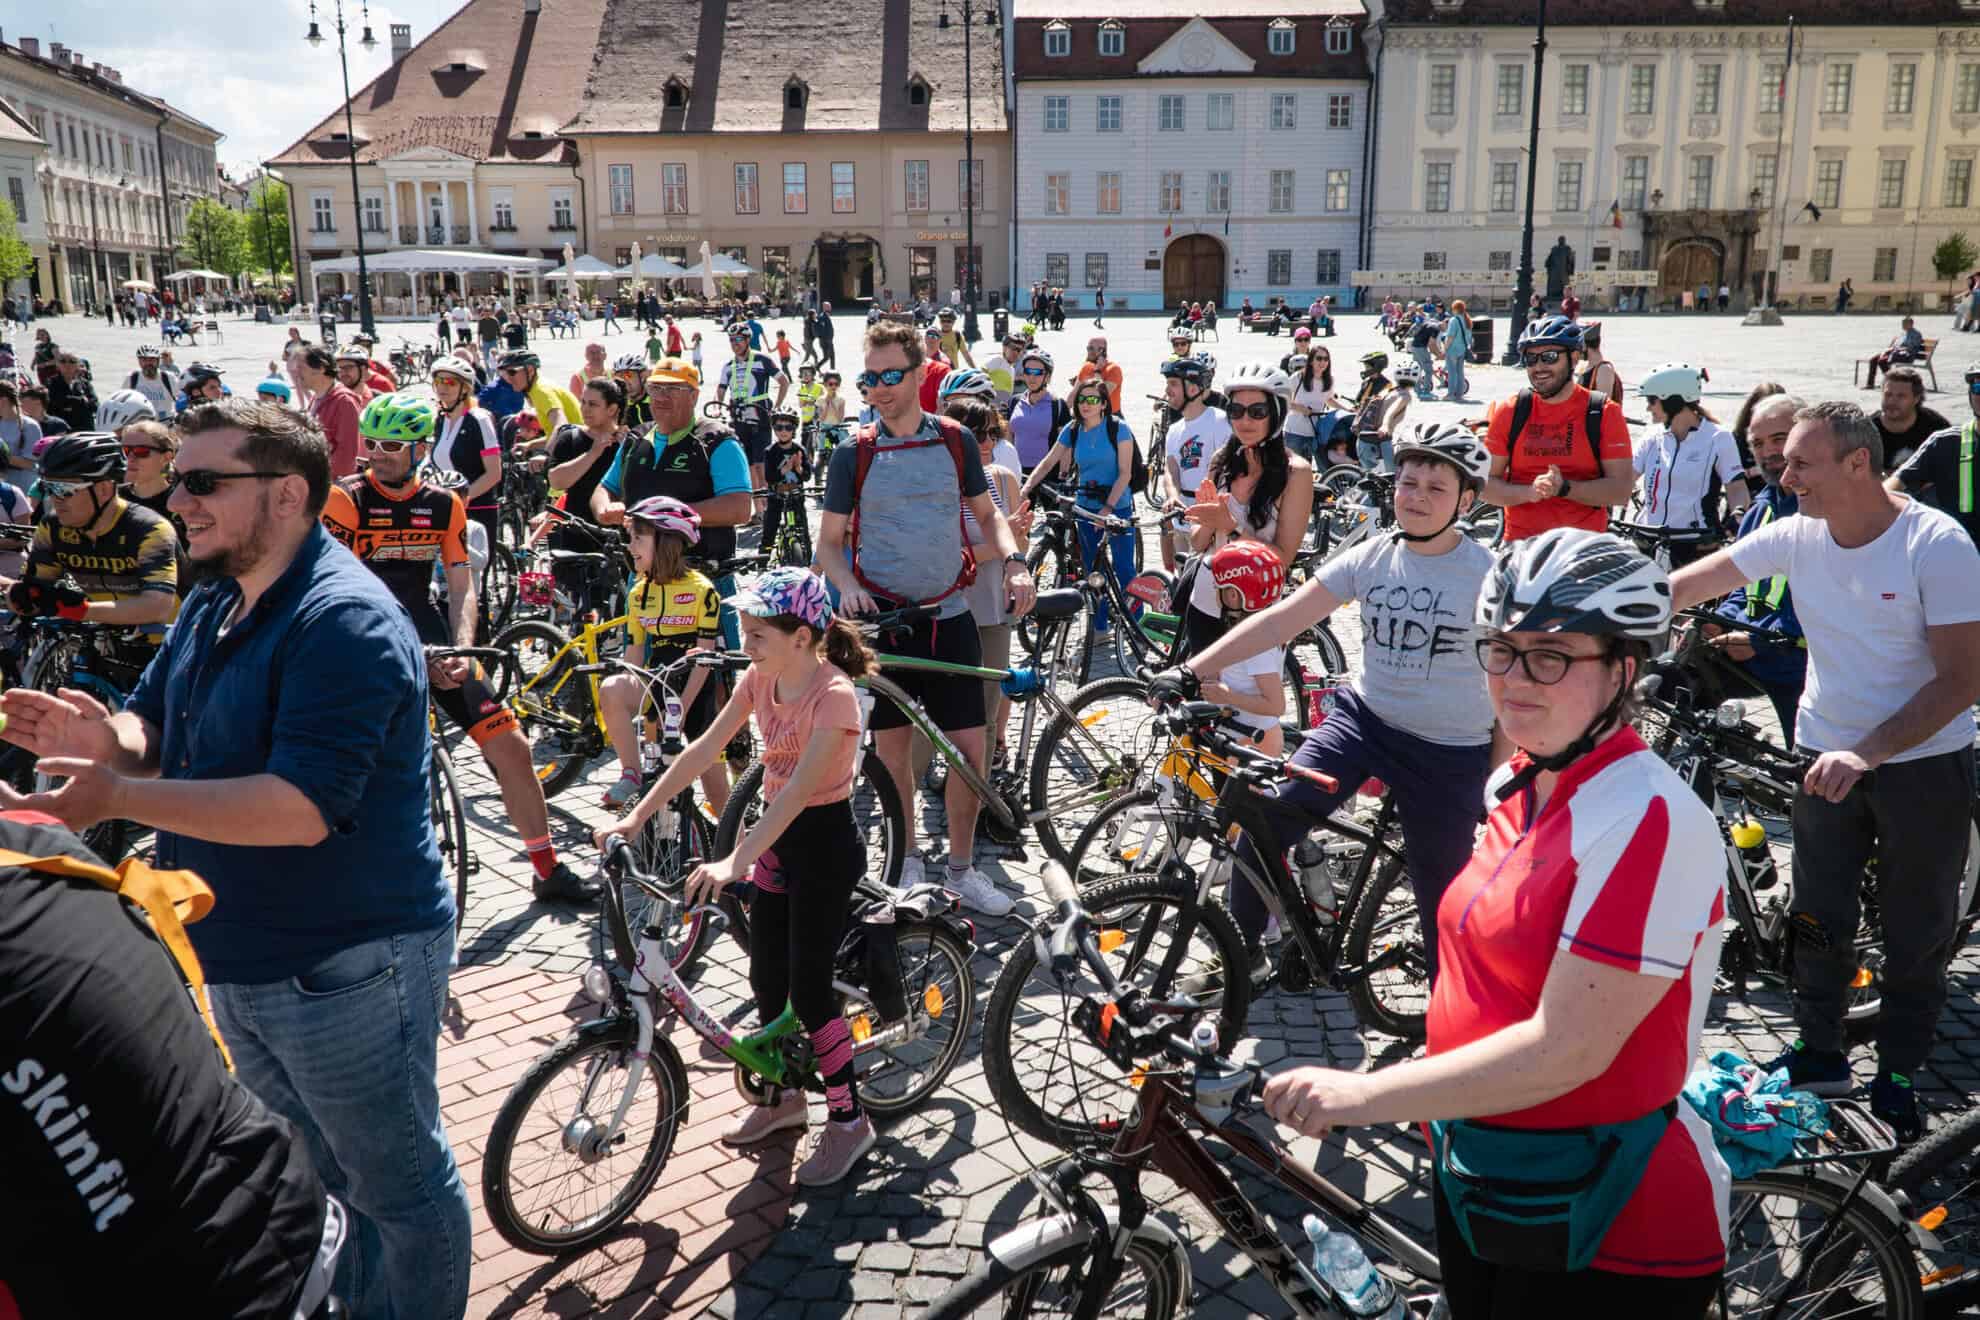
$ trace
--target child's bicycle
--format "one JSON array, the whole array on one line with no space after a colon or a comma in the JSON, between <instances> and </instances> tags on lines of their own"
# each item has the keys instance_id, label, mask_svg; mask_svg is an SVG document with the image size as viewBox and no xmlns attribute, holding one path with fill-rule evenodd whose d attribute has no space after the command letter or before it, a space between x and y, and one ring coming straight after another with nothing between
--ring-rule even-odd
<instances>
[{"instance_id":1,"label":"child's bicycle","mask_svg":"<svg viewBox=\"0 0 1980 1320\"><path fill-rule=\"evenodd\" d=\"M804 487L800 485L774 485L753 492L754 498L765 499L774 514L772 533L764 543L764 553L770 566L809 567L813 558Z\"/></svg>"},{"instance_id":2,"label":"child's bicycle","mask_svg":"<svg viewBox=\"0 0 1980 1320\"><path fill-rule=\"evenodd\" d=\"M484 1152L482 1197L491 1221L505 1240L526 1251L556 1256L588 1248L631 1215L658 1181L688 1116L691 1089L679 1048L659 1024L664 1000L688 1027L734 1061L737 1090L752 1103L766 1104L778 1088L824 1092L805 1030L790 1007L754 1034L737 1039L700 1003L669 964L659 931L670 907L680 904L686 870L661 879L638 869L623 839L607 845L602 903L608 938L606 956L583 975L584 989L604 1010L538 1058L504 1099ZM939 1088L960 1056L975 1009L969 960L975 937L968 921L954 915L955 899L932 885L901 893L861 882L835 962L834 984L851 1031L861 1102L872 1114L885 1116L913 1109ZM654 917L639 931L630 929L620 891L629 882L655 901Z\"/></svg>"}]
</instances>

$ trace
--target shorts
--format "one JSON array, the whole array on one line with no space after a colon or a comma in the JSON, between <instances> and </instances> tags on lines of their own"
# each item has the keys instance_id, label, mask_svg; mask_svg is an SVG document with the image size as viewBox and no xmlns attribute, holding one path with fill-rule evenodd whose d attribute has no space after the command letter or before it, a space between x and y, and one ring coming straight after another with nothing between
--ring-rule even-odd
<instances>
[{"instance_id":1,"label":"shorts","mask_svg":"<svg viewBox=\"0 0 1980 1320\"><path fill-rule=\"evenodd\" d=\"M734 423L736 436L745 449L748 463L754 467L760 467L764 462L770 442L770 428L763 421L738 421Z\"/></svg>"},{"instance_id":2,"label":"shorts","mask_svg":"<svg viewBox=\"0 0 1980 1320\"><path fill-rule=\"evenodd\" d=\"M936 727L946 732L982 728L986 725L985 686L979 678L894 669L886 676L921 704ZM948 663L974 666L982 664L981 638L974 617L966 611L951 618L922 621L905 630L883 634L875 648L891 655L931 659ZM875 731L907 726L907 715L891 701L875 701L868 726Z\"/></svg>"},{"instance_id":3,"label":"shorts","mask_svg":"<svg viewBox=\"0 0 1980 1320\"><path fill-rule=\"evenodd\" d=\"M466 731L477 747L483 747L495 738L518 727L514 712L495 697L487 684L483 670L478 663L459 687L450 689L432 687L431 694L434 704L458 727Z\"/></svg>"}]
</instances>

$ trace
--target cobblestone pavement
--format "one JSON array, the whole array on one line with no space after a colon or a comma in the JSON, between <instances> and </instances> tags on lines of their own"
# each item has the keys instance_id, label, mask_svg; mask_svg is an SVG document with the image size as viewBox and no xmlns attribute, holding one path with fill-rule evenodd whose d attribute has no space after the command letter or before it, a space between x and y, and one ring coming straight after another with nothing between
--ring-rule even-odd
<instances>
[{"instance_id":1,"label":"cobblestone pavement","mask_svg":"<svg viewBox=\"0 0 1980 1320\"><path fill-rule=\"evenodd\" d=\"M980 1060L980 1022L948 1085L919 1112L896 1121L843 1187L792 1191L792 1142L740 1158L708 1143L740 1106L726 1068L688 1040L694 1107L682 1144L655 1191L618 1236L590 1255L558 1261L513 1251L489 1229L479 1190L481 1142L508 1086L585 1011L576 979L598 948L593 919L531 901L528 865L478 755L455 739L478 874L474 876L441 1063L444 1107L476 1208L473 1315L682 1315L887 1318L914 1313L975 1264L985 1240L1036 1215L1041 1204L1023 1174L1048 1152L1010 1130L992 1103ZM1733 318L1622 317L1610 320L1608 338L1629 379L1654 362L1684 358L1711 367L1715 401L1728 416L1752 381L1769 377L1814 396L1871 399L1837 380L1849 359L1880 347L1895 327L1876 318L1797 317L1783 329L1742 329ZM1342 995L1270 993L1253 1007L1243 1054L1271 1066L1298 1058L1358 1069L1392 1061L1398 1051L1378 1036L1365 1043ZM1292 1142L1293 1154L1429 1237L1423 1146L1413 1133L1387 1128ZM1190 1243L1196 1303L1205 1315L1280 1314L1283 1306L1197 1208L1154 1179L1147 1189L1160 1215ZM1934 1122L1957 1110L1980 1081L1980 960L1971 946L1959 955L1939 1044L1917 1082ZM981 993L1041 903L1036 867L981 847L980 862L1021 901L1012 918L977 922L979 951L972 967ZM1792 1035L1783 995L1759 988L1746 1003L1716 1003L1705 1045L1768 1058ZM557 847L582 868L590 862L589 831L606 816L597 803L614 770L603 764L551 803ZM281 329L227 321L227 343L178 356L218 361L236 390L251 386L282 336ZM1107 331L1128 372L1128 398L1152 390L1164 326L1156 320L1113 320ZM71 319L46 322L60 341L92 358L102 380L121 367L140 334ZM720 1016L739 1022L747 1016L745 980L732 941L718 941L696 987ZM1226 361L1260 360L1286 350L1285 341L1233 332L1208 349ZM1293 1205L1248 1176L1240 1180L1285 1234L1298 1233ZM1331 344L1344 365L1375 343L1371 322L1354 318ZM1496 398L1515 384L1507 368L1476 370L1473 397ZM546 360L561 374L578 362L583 340L547 343ZM1086 325L1046 339L1061 362L1077 361ZM1940 357L1955 381L1964 341L1951 335ZM1358 657L1358 624L1346 617L1336 627L1354 662ZM939 801L925 808L923 838L939 837ZM841 324L841 349L856 345L856 324ZM1783 862L1786 826L1770 821ZM1934 395L1934 406L1957 409L1958 396Z\"/></svg>"}]
</instances>

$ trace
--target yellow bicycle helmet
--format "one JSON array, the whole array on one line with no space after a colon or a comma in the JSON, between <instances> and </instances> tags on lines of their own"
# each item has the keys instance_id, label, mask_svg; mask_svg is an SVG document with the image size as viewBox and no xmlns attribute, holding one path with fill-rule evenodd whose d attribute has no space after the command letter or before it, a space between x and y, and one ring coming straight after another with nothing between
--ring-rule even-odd
<instances>
[{"instance_id":1,"label":"yellow bicycle helmet","mask_svg":"<svg viewBox=\"0 0 1980 1320\"><path fill-rule=\"evenodd\" d=\"M385 441L425 441L431 438L436 428L437 412L435 403L429 396L409 391L400 391L376 396L367 404L360 418L360 433L364 438Z\"/></svg>"}]
</instances>

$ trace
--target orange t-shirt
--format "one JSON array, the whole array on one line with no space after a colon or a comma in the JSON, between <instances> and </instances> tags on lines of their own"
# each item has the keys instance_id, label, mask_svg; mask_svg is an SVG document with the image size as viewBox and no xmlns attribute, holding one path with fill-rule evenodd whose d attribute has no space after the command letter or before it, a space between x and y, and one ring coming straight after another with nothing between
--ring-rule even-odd
<instances>
[{"instance_id":1,"label":"orange t-shirt","mask_svg":"<svg viewBox=\"0 0 1980 1320\"><path fill-rule=\"evenodd\" d=\"M1109 391L1112 411L1118 415L1121 411L1121 402L1123 382L1123 371L1119 364L1109 359L1101 375ZM1082 363L1076 379L1076 383L1083 383L1093 378L1096 373L1094 362L1087 361Z\"/></svg>"},{"instance_id":2,"label":"orange t-shirt","mask_svg":"<svg viewBox=\"0 0 1980 1320\"><path fill-rule=\"evenodd\" d=\"M856 692L850 677L831 663L823 663L803 692L790 701L778 701L774 682L753 666L743 674L737 693L749 700L763 743L764 781L762 799L766 804L785 788L809 742L818 730L847 730L857 733L862 723ZM809 807L841 801L850 797L858 756L859 738L839 738L842 750L825 785L803 805Z\"/></svg>"},{"instance_id":3,"label":"orange t-shirt","mask_svg":"<svg viewBox=\"0 0 1980 1320\"><path fill-rule=\"evenodd\" d=\"M1577 384L1560 403L1536 399L1505 472L1506 481L1526 485L1554 465L1570 483L1597 480L1604 474L1588 442L1586 419L1591 394ZM1505 540L1511 542L1560 526L1580 527L1599 532L1608 527L1608 511L1564 497L1510 506L1505 511ZM1619 405L1608 401L1602 411L1600 446L1602 460L1631 460L1631 438ZM1508 456L1514 398L1494 403L1488 414L1486 448L1495 457Z\"/></svg>"}]
</instances>

